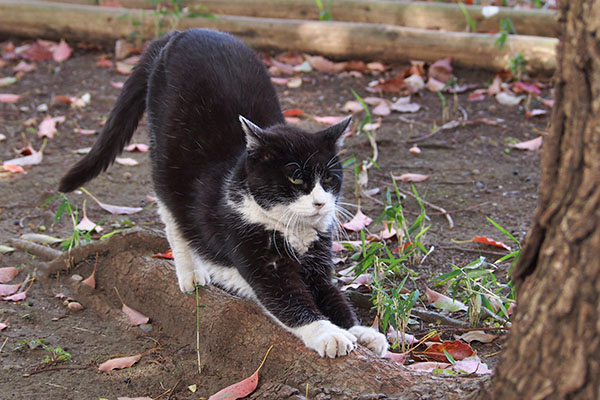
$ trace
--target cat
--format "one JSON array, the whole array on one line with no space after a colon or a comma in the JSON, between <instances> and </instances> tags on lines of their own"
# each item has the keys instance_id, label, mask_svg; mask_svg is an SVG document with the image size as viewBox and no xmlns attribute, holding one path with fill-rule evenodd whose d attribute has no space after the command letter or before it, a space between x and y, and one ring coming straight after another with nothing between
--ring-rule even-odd
<instances>
[{"instance_id":1,"label":"cat","mask_svg":"<svg viewBox=\"0 0 600 400\"><path fill-rule=\"evenodd\" d=\"M191 29L183 32L175 31L151 43L127 80L98 139L89 153L72 167L60 181L60 192L73 191L105 170L130 140L146 109L151 139L152 178L159 210L173 254L180 291L189 293L198 285L213 283L235 294L252 299L271 317L321 356L336 357L350 354L358 341L381 356L387 349L386 337L373 328L360 326L352 308L332 281L332 231L337 228L336 209L342 186L342 169L338 154L350 118L316 133L310 133L285 123L276 93L263 63L250 48L229 34L205 29Z\"/></svg>"}]
</instances>

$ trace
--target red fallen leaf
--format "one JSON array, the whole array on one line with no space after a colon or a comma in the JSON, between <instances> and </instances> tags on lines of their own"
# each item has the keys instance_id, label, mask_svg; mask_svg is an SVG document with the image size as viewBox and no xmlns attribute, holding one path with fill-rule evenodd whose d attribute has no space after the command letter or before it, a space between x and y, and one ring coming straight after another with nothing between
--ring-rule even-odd
<instances>
[{"instance_id":1,"label":"red fallen leaf","mask_svg":"<svg viewBox=\"0 0 600 400\"><path fill-rule=\"evenodd\" d=\"M57 62L62 62L66 60L71 56L72 50L68 44L63 40L65 39L61 39L60 43L54 49L52 53L53 60Z\"/></svg>"},{"instance_id":2,"label":"red fallen leaf","mask_svg":"<svg viewBox=\"0 0 600 400\"><path fill-rule=\"evenodd\" d=\"M133 143L125 147L125 151L130 152L139 152L143 153L148 152L149 148L149 146L145 144L141 143Z\"/></svg>"},{"instance_id":3,"label":"red fallen leaf","mask_svg":"<svg viewBox=\"0 0 600 400\"><path fill-rule=\"evenodd\" d=\"M414 173L406 173L399 176L393 176L393 179L402 181L403 182L420 182L424 181L429 178L429 175L426 175Z\"/></svg>"},{"instance_id":4,"label":"red fallen leaf","mask_svg":"<svg viewBox=\"0 0 600 400\"><path fill-rule=\"evenodd\" d=\"M529 118L536 116L543 115L547 114L548 111L543 109L533 109L526 112L526 117Z\"/></svg>"},{"instance_id":5,"label":"red fallen leaf","mask_svg":"<svg viewBox=\"0 0 600 400\"><path fill-rule=\"evenodd\" d=\"M9 282L13 279L18 275L19 271L17 268L11 267L2 267L4 268L0 268L0 283L5 283Z\"/></svg>"},{"instance_id":6,"label":"red fallen leaf","mask_svg":"<svg viewBox=\"0 0 600 400\"><path fill-rule=\"evenodd\" d=\"M472 349L469 345L457 340L453 341L447 341L440 343L436 343L428 347L424 352L424 354L433 359L438 361L445 362L449 361L444 351L444 350L457 361L462 360L468 357L475 355L476 351Z\"/></svg>"},{"instance_id":7,"label":"red fallen leaf","mask_svg":"<svg viewBox=\"0 0 600 400\"><path fill-rule=\"evenodd\" d=\"M13 294L19 289L20 285L21 284L0 284L0 296L8 296Z\"/></svg>"},{"instance_id":8,"label":"red fallen leaf","mask_svg":"<svg viewBox=\"0 0 600 400\"><path fill-rule=\"evenodd\" d=\"M294 109L290 109L283 112L283 115L287 117L300 116L305 115L305 113L302 109L296 108L292 108Z\"/></svg>"},{"instance_id":9,"label":"red fallen leaf","mask_svg":"<svg viewBox=\"0 0 600 400\"><path fill-rule=\"evenodd\" d=\"M452 74L453 70L451 65L452 57L448 57L439 60L433 63L429 68L428 72L429 78L433 78L439 81L446 83L452 78Z\"/></svg>"},{"instance_id":10,"label":"red fallen leaf","mask_svg":"<svg viewBox=\"0 0 600 400\"><path fill-rule=\"evenodd\" d=\"M531 83L519 81L512 84L512 90L516 93L522 93L537 94L537 95L541 94L541 91L539 87L536 83Z\"/></svg>"},{"instance_id":11,"label":"red fallen leaf","mask_svg":"<svg viewBox=\"0 0 600 400\"><path fill-rule=\"evenodd\" d=\"M208 400L233 400L243 398L254 392L257 386L259 377L259 372L265 362L267 357L273 346L271 346L267 351L267 352L261 363L255 372L249 377L239 382L229 386L210 396Z\"/></svg>"},{"instance_id":12,"label":"red fallen leaf","mask_svg":"<svg viewBox=\"0 0 600 400\"><path fill-rule=\"evenodd\" d=\"M54 97L54 102L58 102L63 103L70 105L72 101L73 98L71 97L59 95L58 95Z\"/></svg>"},{"instance_id":13,"label":"red fallen leaf","mask_svg":"<svg viewBox=\"0 0 600 400\"><path fill-rule=\"evenodd\" d=\"M21 57L31 60L39 61L43 61L48 60L52 58L52 52L45 46L41 45L39 41L31 44L21 53Z\"/></svg>"},{"instance_id":14,"label":"red fallen leaf","mask_svg":"<svg viewBox=\"0 0 600 400\"><path fill-rule=\"evenodd\" d=\"M6 171L13 173L25 173L25 170L20 166L8 163L4 163L3 165L3 169Z\"/></svg>"},{"instance_id":15,"label":"red fallen leaf","mask_svg":"<svg viewBox=\"0 0 600 400\"><path fill-rule=\"evenodd\" d=\"M15 302L25 300L27 291L25 291L6 297L2 297L2 300L7 301L11 301Z\"/></svg>"},{"instance_id":16,"label":"red fallen leaf","mask_svg":"<svg viewBox=\"0 0 600 400\"><path fill-rule=\"evenodd\" d=\"M171 248L163 253L158 253L153 255L152 257L155 258L170 259L174 259Z\"/></svg>"},{"instance_id":17,"label":"red fallen leaf","mask_svg":"<svg viewBox=\"0 0 600 400\"><path fill-rule=\"evenodd\" d=\"M474 242L486 244L494 246L503 248L511 252L511 248L502 242L497 241L492 239L485 236L475 236L473 239Z\"/></svg>"},{"instance_id":18,"label":"red fallen leaf","mask_svg":"<svg viewBox=\"0 0 600 400\"><path fill-rule=\"evenodd\" d=\"M98 369L103 372L107 372L116 369L122 369L130 367L141 359L141 355L133 355L135 356L123 357L119 358L111 359L99 365Z\"/></svg>"},{"instance_id":19,"label":"red fallen leaf","mask_svg":"<svg viewBox=\"0 0 600 400\"><path fill-rule=\"evenodd\" d=\"M95 275L97 267L97 261L94 266L94 268L91 275L87 278L81 281L81 283L86 285L92 288L93 289L97 288L96 287Z\"/></svg>"},{"instance_id":20,"label":"red fallen leaf","mask_svg":"<svg viewBox=\"0 0 600 400\"><path fill-rule=\"evenodd\" d=\"M30 72L36 69L36 67L35 63L27 63L26 61L22 60L17 64L17 65L13 67L13 71L16 72L20 72L25 73Z\"/></svg>"},{"instance_id":21,"label":"red fallen leaf","mask_svg":"<svg viewBox=\"0 0 600 400\"><path fill-rule=\"evenodd\" d=\"M387 352L381 357L390 359L400 364L404 364L407 358L406 354L400 353L395 353L387 351Z\"/></svg>"},{"instance_id":22,"label":"red fallen leaf","mask_svg":"<svg viewBox=\"0 0 600 400\"><path fill-rule=\"evenodd\" d=\"M359 209L356 214L350 222L341 225L347 230L358 232L367 226L372 222L371 218L362 213L363 212Z\"/></svg>"},{"instance_id":23,"label":"red fallen leaf","mask_svg":"<svg viewBox=\"0 0 600 400\"><path fill-rule=\"evenodd\" d=\"M485 99L485 94L489 91L486 89L477 89L475 90L469 94L468 99L468 101L481 101Z\"/></svg>"},{"instance_id":24,"label":"red fallen leaf","mask_svg":"<svg viewBox=\"0 0 600 400\"><path fill-rule=\"evenodd\" d=\"M21 95L6 93L0 93L0 103L15 103L20 100Z\"/></svg>"},{"instance_id":25,"label":"red fallen leaf","mask_svg":"<svg viewBox=\"0 0 600 400\"><path fill-rule=\"evenodd\" d=\"M0 331L1 331L7 328L8 326L7 324L0 322Z\"/></svg>"}]
</instances>

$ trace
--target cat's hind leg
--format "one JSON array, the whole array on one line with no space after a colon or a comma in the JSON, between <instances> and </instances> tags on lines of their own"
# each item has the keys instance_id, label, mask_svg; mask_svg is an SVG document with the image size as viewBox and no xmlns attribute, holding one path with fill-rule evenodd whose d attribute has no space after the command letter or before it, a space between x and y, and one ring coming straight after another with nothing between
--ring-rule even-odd
<instances>
[{"instance_id":1,"label":"cat's hind leg","mask_svg":"<svg viewBox=\"0 0 600 400\"><path fill-rule=\"evenodd\" d=\"M196 284L202 286L208 285L211 281L211 277L209 273L203 266L188 243L184 238L173 216L164 204L158 202L159 214L164 224L168 242L170 244L174 259L179 286L182 292L190 292L194 290Z\"/></svg>"}]
</instances>

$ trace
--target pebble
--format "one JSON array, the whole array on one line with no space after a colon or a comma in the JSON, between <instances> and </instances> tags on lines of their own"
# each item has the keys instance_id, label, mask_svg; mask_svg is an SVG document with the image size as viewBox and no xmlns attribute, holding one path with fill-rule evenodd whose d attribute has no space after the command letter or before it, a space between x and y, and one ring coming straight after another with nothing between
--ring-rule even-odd
<instances>
[{"instance_id":1,"label":"pebble","mask_svg":"<svg viewBox=\"0 0 600 400\"><path fill-rule=\"evenodd\" d=\"M83 279L83 277L82 276L78 274L75 274L71 276L71 279L75 281L82 281Z\"/></svg>"},{"instance_id":2,"label":"pebble","mask_svg":"<svg viewBox=\"0 0 600 400\"><path fill-rule=\"evenodd\" d=\"M139 327L142 331L147 333L151 332L153 328L151 324L143 324L139 325Z\"/></svg>"}]
</instances>

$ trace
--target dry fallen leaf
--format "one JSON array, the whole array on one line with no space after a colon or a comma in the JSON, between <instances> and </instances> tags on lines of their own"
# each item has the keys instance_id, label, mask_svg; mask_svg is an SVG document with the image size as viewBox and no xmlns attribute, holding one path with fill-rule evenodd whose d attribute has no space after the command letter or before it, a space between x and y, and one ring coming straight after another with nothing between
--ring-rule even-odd
<instances>
[{"instance_id":1,"label":"dry fallen leaf","mask_svg":"<svg viewBox=\"0 0 600 400\"><path fill-rule=\"evenodd\" d=\"M59 44L55 48L52 53L53 60L57 62L62 62L66 60L71 56L72 50L67 43L63 40L61 40Z\"/></svg>"},{"instance_id":2,"label":"dry fallen leaf","mask_svg":"<svg viewBox=\"0 0 600 400\"><path fill-rule=\"evenodd\" d=\"M16 302L21 301L26 299L26 295L27 291L25 291L6 297L2 297L2 300L7 301L11 301Z\"/></svg>"},{"instance_id":3,"label":"dry fallen leaf","mask_svg":"<svg viewBox=\"0 0 600 400\"><path fill-rule=\"evenodd\" d=\"M509 106L515 106L517 105L522 101L523 97L521 96L515 96L514 94L506 92L501 92L495 95L496 99L500 104L501 104Z\"/></svg>"},{"instance_id":4,"label":"dry fallen leaf","mask_svg":"<svg viewBox=\"0 0 600 400\"><path fill-rule=\"evenodd\" d=\"M441 343L437 343L433 344L426 349L424 353L429 357L435 359L435 360L444 362L449 361L444 351L445 350L453 359L457 361L462 360L468 357L475 355L477 353L469 345L459 341L455 340L456 341L445 341Z\"/></svg>"},{"instance_id":5,"label":"dry fallen leaf","mask_svg":"<svg viewBox=\"0 0 600 400\"><path fill-rule=\"evenodd\" d=\"M43 155L44 145L42 147L39 151L35 151L33 148L30 148L31 152L30 154L25 156L7 160L2 163L5 165L13 165L21 167L29 166L33 165L37 165L41 163L43 159Z\"/></svg>"},{"instance_id":6,"label":"dry fallen leaf","mask_svg":"<svg viewBox=\"0 0 600 400\"><path fill-rule=\"evenodd\" d=\"M324 117L317 116L313 116L313 119L318 122L324 124L329 125L333 125L341 122L347 118L347 116L322 116Z\"/></svg>"},{"instance_id":7,"label":"dry fallen leaf","mask_svg":"<svg viewBox=\"0 0 600 400\"><path fill-rule=\"evenodd\" d=\"M136 326L147 323L149 321L149 317L148 317L126 305L124 302L122 305L122 310L128 317L132 325L132 326Z\"/></svg>"},{"instance_id":8,"label":"dry fallen leaf","mask_svg":"<svg viewBox=\"0 0 600 400\"><path fill-rule=\"evenodd\" d=\"M65 122L66 118L65 116L51 117L48 114L40 124L38 128L38 132L37 134L40 138L44 137L53 138L57 132L56 124Z\"/></svg>"},{"instance_id":9,"label":"dry fallen leaf","mask_svg":"<svg viewBox=\"0 0 600 400\"><path fill-rule=\"evenodd\" d=\"M99 365L98 369L103 372L107 372L116 369L122 369L130 367L141 359L141 355L133 355L135 356L123 357L119 358L111 359Z\"/></svg>"},{"instance_id":10,"label":"dry fallen leaf","mask_svg":"<svg viewBox=\"0 0 600 400\"><path fill-rule=\"evenodd\" d=\"M451 65L452 57L448 57L435 61L429 68L428 72L429 78L433 78L437 80L445 83L449 81L452 77L452 72L453 70Z\"/></svg>"},{"instance_id":11,"label":"dry fallen leaf","mask_svg":"<svg viewBox=\"0 0 600 400\"><path fill-rule=\"evenodd\" d=\"M359 209L356 214L350 222L341 225L347 230L358 232L367 226L372 222L371 218L362 213L363 212Z\"/></svg>"},{"instance_id":12,"label":"dry fallen leaf","mask_svg":"<svg viewBox=\"0 0 600 400\"><path fill-rule=\"evenodd\" d=\"M409 95L405 97L401 97L395 102L391 105L391 109L395 111L406 113L414 113L418 111L421 107L419 104L410 102L411 99Z\"/></svg>"},{"instance_id":13,"label":"dry fallen leaf","mask_svg":"<svg viewBox=\"0 0 600 400\"><path fill-rule=\"evenodd\" d=\"M437 292L426 287L426 294L428 303L432 305L436 308L444 310L451 312L463 311L467 311L469 309L466 305L459 301Z\"/></svg>"},{"instance_id":14,"label":"dry fallen leaf","mask_svg":"<svg viewBox=\"0 0 600 400\"><path fill-rule=\"evenodd\" d=\"M543 141L543 137L539 135L539 137L531 140L514 144L512 147L521 150L525 150L534 151L540 149L542 145Z\"/></svg>"},{"instance_id":15,"label":"dry fallen leaf","mask_svg":"<svg viewBox=\"0 0 600 400\"><path fill-rule=\"evenodd\" d=\"M0 93L0 103L15 103L20 100L20 95L13 94L7 93Z\"/></svg>"},{"instance_id":16,"label":"dry fallen leaf","mask_svg":"<svg viewBox=\"0 0 600 400\"><path fill-rule=\"evenodd\" d=\"M13 294L18 290L21 285L19 284L0 284L0 296L8 296Z\"/></svg>"},{"instance_id":17,"label":"dry fallen leaf","mask_svg":"<svg viewBox=\"0 0 600 400\"><path fill-rule=\"evenodd\" d=\"M402 353L396 353L387 351L387 352L381 357L390 359L400 364L404 364L406 360L407 356L406 354Z\"/></svg>"},{"instance_id":18,"label":"dry fallen leaf","mask_svg":"<svg viewBox=\"0 0 600 400\"><path fill-rule=\"evenodd\" d=\"M496 335L488 334L480 330L472 331L467 332L462 335L454 335L455 339L460 339L468 343L474 341L478 341L482 343L490 343L495 340L498 336Z\"/></svg>"},{"instance_id":19,"label":"dry fallen leaf","mask_svg":"<svg viewBox=\"0 0 600 400\"><path fill-rule=\"evenodd\" d=\"M259 377L259 372L265 362L267 357L273 346L271 346L267 351L267 352L261 363L255 372L249 377L239 382L229 386L223 389L209 397L209 400L233 400L243 398L254 392L257 386Z\"/></svg>"},{"instance_id":20,"label":"dry fallen leaf","mask_svg":"<svg viewBox=\"0 0 600 400\"><path fill-rule=\"evenodd\" d=\"M132 158L120 157L116 157L115 160L115 162L121 165L128 166L135 166L139 164L140 163L136 160Z\"/></svg>"},{"instance_id":21,"label":"dry fallen leaf","mask_svg":"<svg viewBox=\"0 0 600 400\"><path fill-rule=\"evenodd\" d=\"M429 178L429 175L426 175L414 173L406 173L399 176L393 176L393 179L402 181L403 182L420 182L424 181Z\"/></svg>"},{"instance_id":22,"label":"dry fallen leaf","mask_svg":"<svg viewBox=\"0 0 600 400\"><path fill-rule=\"evenodd\" d=\"M0 283L5 283L9 282L13 279L18 275L19 271L17 268L11 267L2 267L4 268L0 268Z\"/></svg>"},{"instance_id":23,"label":"dry fallen leaf","mask_svg":"<svg viewBox=\"0 0 600 400\"><path fill-rule=\"evenodd\" d=\"M149 146L145 144L141 143L133 143L125 147L125 151L130 152L139 152L144 153L149 151Z\"/></svg>"},{"instance_id":24,"label":"dry fallen leaf","mask_svg":"<svg viewBox=\"0 0 600 400\"><path fill-rule=\"evenodd\" d=\"M171 248L169 249L163 253L157 253L152 256L154 258L170 259L174 259Z\"/></svg>"}]
</instances>

